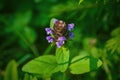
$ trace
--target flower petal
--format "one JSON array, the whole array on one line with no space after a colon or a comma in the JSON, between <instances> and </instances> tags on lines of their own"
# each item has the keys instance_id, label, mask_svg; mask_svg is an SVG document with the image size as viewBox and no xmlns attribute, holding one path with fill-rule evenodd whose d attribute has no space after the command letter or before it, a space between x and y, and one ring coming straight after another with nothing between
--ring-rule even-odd
<instances>
[{"instance_id":1,"label":"flower petal","mask_svg":"<svg viewBox=\"0 0 120 80\"><path fill-rule=\"evenodd\" d=\"M49 43L53 42L53 38L51 36L47 36L46 39L48 40L48 44Z\"/></svg>"},{"instance_id":2,"label":"flower petal","mask_svg":"<svg viewBox=\"0 0 120 80\"><path fill-rule=\"evenodd\" d=\"M56 42L57 47L60 48L64 43L64 41L60 41Z\"/></svg>"},{"instance_id":3,"label":"flower petal","mask_svg":"<svg viewBox=\"0 0 120 80\"><path fill-rule=\"evenodd\" d=\"M47 33L48 34L53 34L53 32L51 28L45 28L45 30Z\"/></svg>"},{"instance_id":4,"label":"flower petal","mask_svg":"<svg viewBox=\"0 0 120 80\"><path fill-rule=\"evenodd\" d=\"M59 20L55 19L54 19L54 24Z\"/></svg>"},{"instance_id":5,"label":"flower petal","mask_svg":"<svg viewBox=\"0 0 120 80\"><path fill-rule=\"evenodd\" d=\"M68 30L71 31L74 27L74 23L70 23L72 24L68 24Z\"/></svg>"},{"instance_id":6,"label":"flower petal","mask_svg":"<svg viewBox=\"0 0 120 80\"><path fill-rule=\"evenodd\" d=\"M73 32L70 32L69 34L69 38L73 38L74 36Z\"/></svg>"},{"instance_id":7,"label":"flower petal","mask_svg":"<svg viewBox=\"0 0 120 80\"><path fill-rule=\"evenodd\" d=\"M58 41L63 41L67 39L64 37L60 37L59 36Z\"/></svg>"}]
</instances>

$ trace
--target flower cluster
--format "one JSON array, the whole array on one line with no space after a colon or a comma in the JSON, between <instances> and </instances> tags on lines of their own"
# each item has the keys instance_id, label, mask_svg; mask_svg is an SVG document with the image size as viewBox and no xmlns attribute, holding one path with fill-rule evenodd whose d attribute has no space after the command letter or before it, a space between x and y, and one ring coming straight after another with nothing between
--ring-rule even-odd
<instances>
[{"instance_id":1,"label":"flower cluster","mask_svg":"<svg viewBox=\"0 0 120 80\"><path fill-rule=\"evenodd\" d=\"M45 30L48 36L45 38L49 41L47 42L50 43L55 42L58 48L60 48L65 42L68 38L73 38L73 32L72 31L74 27L74 23L69 24L65 25L67 24L63 21L61 20L54 19L54 24L53 29L51 28L45 28Z\"/></svg>"}]
</instances>

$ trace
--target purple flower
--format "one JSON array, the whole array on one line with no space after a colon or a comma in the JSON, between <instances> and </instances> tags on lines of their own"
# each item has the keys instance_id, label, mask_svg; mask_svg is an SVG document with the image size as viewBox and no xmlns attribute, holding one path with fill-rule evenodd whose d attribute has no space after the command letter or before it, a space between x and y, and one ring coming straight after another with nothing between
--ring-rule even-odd
<instances>
[{"instance_id":1,"label":"purple flower","mask_svg":"<svg viewBox=\"0 0 120 80\"><path fill-rule=\"evenodd\" d=\"M70 23L72 24L68 24L68 30L71 31L74 27L74 23Z\"/></svg>"},{"instance_id":2,"label":"purple flower","mask_svg":"<svg viewBox=\"0 0 120 80\"><path fill-rule=\"evenodd\" d=\"M64 43L64 41L60 41L56 42L57 47L60 48Z\"/></svg>"},{"instance_id":3,"label":"purple flower","mask_svg":"<svg viewBox=\"0 0 120 80\"><path fill-rule=\"evenodd\" d=\"M56 43L57 47L60 48L65 42L66 38L64 37L59 37L57 42Z\"/></svg>"},{"instance_id":4,"label":"purple flower","mask_svg":"<svg viewBox=\"0 0 120 80\"><path fill-rule=\"evenodd\" d=\"M47 36L46 39L48 40L48 44L49 43L53 42L53 38L51 36Z\"/></svg>"},{"instance_id":5,"label":"purple flower","mask_svg":"<svg viewBox=\"0 0 120 80\"><path fill-rule=\"evenodd\" d=\"M48 35L49 34L53 34L53 32L51 28L45 28L45 29Z\"/></svg>"},{"instance_id":6,"label":"purple flower","mask_svg":"<svg viewBox=\"0 0 120 80\"><path fill-rule=\"evenodd\" d=\"M55 23L59 20L56 19L54 19L54 23Z\"/></svg>"},{"instance_id":7,"label":"purple flower","mask_svg":"<svg viewBox=\"0 0 120 80\"><path fill-rule=\"evenodd\" d=\"M70 32L69 34L69 38L73 38L74 36L73 32Z\"/></svg>"},{"instance_id":8,"label":"purple flower","mask_svg":"<svg viewBox=\"0 0 120 80\"><path fill-rule=\"evenodd\" d=\"M59 36L58 41L63 41L67 39L64 37L60 37Z\"/></svg>"},{"instance_id":9,"label":"purple flower","mask_svg":"<svg viewBox=\"0 0 120 80\"><path fill-rule=\"evenodd\" d=\"M61 20L53 19L53 24L54 22L53 28L45 28L45 30L48 36L46 38L48 41L48 43L53 43L51 42L55 43L58 48L59 48L64 45L66 40L70 38L73 38L74 36L73 32L72 31L74 27L74 23L67 24L63 21ZM67 25L69 26L66 26Z\"/></svg>"}]
</instances>

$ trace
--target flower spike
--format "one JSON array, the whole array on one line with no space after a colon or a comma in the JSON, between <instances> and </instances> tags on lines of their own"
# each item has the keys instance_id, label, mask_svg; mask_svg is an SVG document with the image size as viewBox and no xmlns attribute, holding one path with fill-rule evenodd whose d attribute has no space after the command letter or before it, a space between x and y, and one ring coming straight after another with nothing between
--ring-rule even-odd
<instances>
[{"instance_id":1,"label":"flower spike","mask_svg":"<svg viewBox=\"0 0 120 80\"><path fill-rule=\"evenodd\" d=\"M55 42L57 47L59 48L65 44L65 42L68 38L72 39L73 37L74 36L72 31L74 27L74 23L72 23L67 25L64 21L60 20L54 19L54 24L53 29L49 28L45 28L45 30L48 36L45 38L49 41L47 42L50 43Z\"/></svg>"}]
</instances>

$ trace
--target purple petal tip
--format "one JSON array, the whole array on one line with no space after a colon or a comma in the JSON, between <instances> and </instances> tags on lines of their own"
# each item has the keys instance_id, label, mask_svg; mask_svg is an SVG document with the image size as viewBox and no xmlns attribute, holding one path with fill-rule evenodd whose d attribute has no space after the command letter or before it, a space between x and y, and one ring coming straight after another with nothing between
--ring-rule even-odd
<instances>
[{"instance_id":1,"label":"purple petal tip","mask_svg":"<svg viewBox=\"0 0 120 80\"><path fill-rule=\"evenodd\" d=\"M72 24L68 24L68 30L71 31L74 27L74 23L70 23Z\"/></svg>"}]
</instances>

